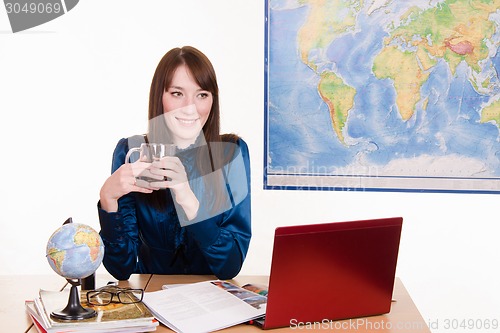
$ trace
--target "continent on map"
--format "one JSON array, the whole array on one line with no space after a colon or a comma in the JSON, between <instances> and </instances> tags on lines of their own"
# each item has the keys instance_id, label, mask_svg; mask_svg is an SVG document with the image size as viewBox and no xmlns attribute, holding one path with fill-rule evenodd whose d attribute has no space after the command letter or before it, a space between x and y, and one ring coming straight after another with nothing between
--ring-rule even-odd
<instances>
[{"instance_id":1,"label":"continent on map","mask_svg":"<svg viewBox=\"0 0 500 333\"><path fill-rule=\"evenodd\" d=\"M321 79L318 86L318 90L322 98L328 106L332 122L332 126L340 141L344 143L344 138L342 132L346 122L349 110L353 107L355 91L355 89L345 84L342 79L332 72L324 71L326 72L321 73Z\"/></svg>"},{"instance_id":2,"label":"continent on map","mask_svg":"<svg viewBox=\"0 0 500 333\"><path fill-rule=\"evenodd\" d=\"M395 89L397 93L396 100L396 105L398 106L399 112L403 120L407 120L411 118L414 113L416 104L421 100L420 88L427 79L430 73L421 65L427 62L424 58L421 62L419 56L409 52L401 52L394 46L385 47L375 60L373 67L373 71L379 79L389 79L393 80Z\"/></svg>"}]
</instances>

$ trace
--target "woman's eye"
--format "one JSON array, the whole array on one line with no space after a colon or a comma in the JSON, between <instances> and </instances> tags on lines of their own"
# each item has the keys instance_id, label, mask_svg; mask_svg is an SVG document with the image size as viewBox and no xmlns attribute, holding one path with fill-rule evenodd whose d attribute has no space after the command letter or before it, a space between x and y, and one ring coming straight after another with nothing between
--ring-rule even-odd
<instances>
[{"instance_id":1,"label":"woman's eye","mask_svg":"<svg viewBox=\"0 0 500 333\"><path fill-rule=\"evenodd\" d=\"M201 98L206 98L210 96L209 93L200 93L198 96Z\"/></svg>"},{"instance_id":2,"label":"woman's eye","mask_svg":"<svg viewBox=\"0 0 500 333\"><path fill-rule=\"evenodd\" d=\"M178 91L174 91L170 93L173 94L171 95L178 97L182 96L182 93Z\"/></svg>"}]
</instances>

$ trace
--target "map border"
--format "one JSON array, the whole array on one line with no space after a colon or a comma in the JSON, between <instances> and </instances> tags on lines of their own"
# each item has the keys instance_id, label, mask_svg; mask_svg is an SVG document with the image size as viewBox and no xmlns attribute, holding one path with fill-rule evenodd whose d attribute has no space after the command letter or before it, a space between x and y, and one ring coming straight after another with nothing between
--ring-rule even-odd
<instances>
[{"instance_id":1,"label":"map border","mask_svg":"<svg viewBox=\"0 0 500 333\"><path fill-rule=\"evenodd\" d=\"M299 173L269 172L269 142L270 138L269 127L269 116L268 97L270 93L268 88L269 62L269 37L270 29L269 4L270 0L265 0L264 39L264 156L263 160L264 164L263 180L264 190L310 190L333 191L364 191L387 192L409 192L432 193L460 193L483 194L500 194L500 178L474 178L440 177L392 176L344 175L325 175L305 173ZM477 185L483 183L497 182L494 189ZM422 186L422 181L432 186ZM388 185L397 183L397 187Z\"/></svg>"}]
</instances>

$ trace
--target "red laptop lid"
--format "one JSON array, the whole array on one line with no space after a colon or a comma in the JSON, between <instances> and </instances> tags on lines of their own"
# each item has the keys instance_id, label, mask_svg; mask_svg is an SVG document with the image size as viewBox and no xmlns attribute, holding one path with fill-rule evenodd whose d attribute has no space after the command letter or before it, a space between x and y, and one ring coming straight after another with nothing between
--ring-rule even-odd
<instances>
[{"instance_id":1,"label":"red laptop lid","mask_svg":"<svg viewBox=\"0 0 500 333\"><path fill-rule=\"evenodd\" d=\"M401 217L379 219L282 227L276 228L275 235L264 328L284 327L299 322L320 322L324 320L336 320L382 314L390 312L402 223Z\"/></svg>"}]
</instances>

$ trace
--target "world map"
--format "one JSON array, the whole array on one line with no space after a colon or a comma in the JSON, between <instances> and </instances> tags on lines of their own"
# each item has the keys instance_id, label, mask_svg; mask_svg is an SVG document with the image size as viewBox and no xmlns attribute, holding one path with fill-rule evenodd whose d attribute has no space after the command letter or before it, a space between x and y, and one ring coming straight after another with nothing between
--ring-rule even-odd
<instances>
[{"instance_id":1,"label":"world map","mask_svg":"<svg viewBox=\"0 0 500 333\"><path fill-rule=\"evenodd\" d=\"M443 0L439 1L353 0L268 0L266 4L265 141L265 187L269 189L286 188L347 190L460 191L479 193L500 193L500 53L500 0Z\"/></svg>"}]
</instances>

